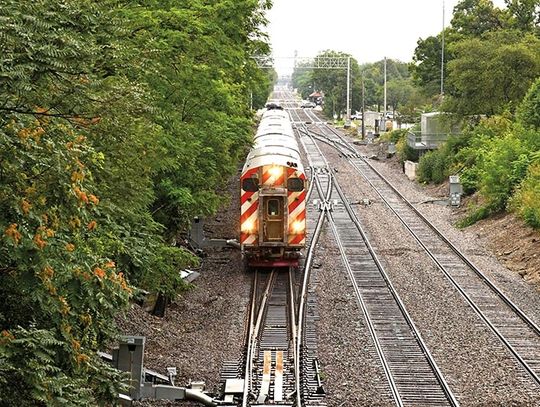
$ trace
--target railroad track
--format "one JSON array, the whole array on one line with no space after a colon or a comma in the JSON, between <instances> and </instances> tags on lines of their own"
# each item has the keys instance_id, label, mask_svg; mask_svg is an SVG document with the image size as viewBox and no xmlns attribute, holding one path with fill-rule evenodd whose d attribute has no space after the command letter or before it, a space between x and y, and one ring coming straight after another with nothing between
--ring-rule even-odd
<instances>
[{"instance_id":1,"label":"railroad track","mask_svg":"<svg viewBox=\"0 0 540 407\"><path fill-rule=\"evenodd\" d=\"M505 346L534 381L540 385L540 328L516 305L476 266L430 222L383 176L363 157L356 150L338 131L322 123L317 125L318 133L317 139L325 142L338 149L358 173L362 175L426 253L476 313Z\"/></svg>"},{"instance_id":2,"label":"railroad track","mask_svg":"<svg viewBox=\"0 0 540 407\"><path fill-rule=\"evenodd\" d=\"M339 248L345 267L366 320L378 356L387 379L389 396L393 399L396 405L451 406L458 404L401 301L386 275L349 204L329 170L317 172L315 179L320 195L325 191L330 191L323 204L326 208L326 213ZM301 140L310 162L324 162L324 158L306 128L302 126L299 130L302 135Z\"/></svg>"},{"instance_id":3,"label":"railroad track","mask_svg":"<svg viewBox=\"0 0 540 407\"><path fill-rule=\"evenodd\" d=\"M291 398L295 393L296 389L294 368L296 361L294 346L294 318L295 306L293 293L293 275L292 270L272 270L266 279L265 287L261 295L259 287L260 272L255 270L250 322L249 321L249 338L245 371L245 383L242 406L263 405L270 401L274 404L293 405Z\"/></svg>"},{"instance_id":4,"label":"railroad track","mask_svg":"<svg viewBox=\"0 0 540 407\"><path fill-rule=\"evenodd\" d=\"M223 405L254 406L279 405L284 406L313 406L324 407L324 391L322 386L318 360L317 337L315 327L318 317L316 297L310 279L314 253L314 245L322 228L324 213L308 198L307 210L308 230L314 231L307 236L307 255L298 270L290 269L275 269L268 273L258 270L254 271L249 315L246 327L246 351L241 360L226 362L222 368L221 381L225 388L225 400ZM308 193L309 198L318 193L313 187L314 183L310 182ZM308 170L312 179L317 171L311 162ZM241 383L242 389L241 395L237 390ZM227 393L227 386L234 389Z\"/></svg>"}]
</instances>

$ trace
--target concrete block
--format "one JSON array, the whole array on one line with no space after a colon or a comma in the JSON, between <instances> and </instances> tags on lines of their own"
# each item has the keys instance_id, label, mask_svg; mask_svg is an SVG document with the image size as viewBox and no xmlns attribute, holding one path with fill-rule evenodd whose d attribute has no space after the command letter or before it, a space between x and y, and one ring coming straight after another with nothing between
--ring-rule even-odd
<instances>
[{"instance_id":1,"label":"concrete block","mask_svg":"<svg viewBox=\"0 0 540 407\"><path fill-rule=\"evenodd\" d=\"M411 180L414 180L416 177L417 168L419 164L411 161L405 161L404 166L405 175Z\"/></svg>"}]
</instances>

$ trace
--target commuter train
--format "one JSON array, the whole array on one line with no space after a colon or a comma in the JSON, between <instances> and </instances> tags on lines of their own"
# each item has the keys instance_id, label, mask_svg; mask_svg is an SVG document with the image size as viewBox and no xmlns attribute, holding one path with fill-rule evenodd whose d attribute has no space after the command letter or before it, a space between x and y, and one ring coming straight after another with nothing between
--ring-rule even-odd
<instances>
[{"instance_id":1,"label":"commuter train","mask_svg":"<svg viewBox=\"0 0 540 407\"><path fill-rule=\"evenodd\" d=\"M301 248L305 247L306 235L306 204L307 180L300 158L299 150L288 113L275 105L268 105L262 117L254 140L254 144L247 157L240 177L241 197L240 242L243 257L248 267L278 267L297 266Z\"/></svg>"}]
</instances>

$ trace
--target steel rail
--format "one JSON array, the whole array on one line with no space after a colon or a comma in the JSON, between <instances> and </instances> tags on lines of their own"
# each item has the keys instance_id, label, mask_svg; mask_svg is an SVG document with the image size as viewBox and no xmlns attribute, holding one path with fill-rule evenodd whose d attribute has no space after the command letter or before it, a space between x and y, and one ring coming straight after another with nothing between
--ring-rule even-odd
<instances>
[{"instance_id":1,"label":"steel rail","mask_svg":"<svg viewBox=\"0 0 540 407\"><path fill-rule=\"evenodd\" d=\"M391 283L375 253L362 227L347 201L339 185L335 179L331 176L331 184L338 193L351 220L352 220L364 241L373 260L386 283L388 288L412 333L416 337L416 341L450 405L457 406L458 404L450 389L421 336L414 324L403 303ZM342 242L341 242L335 221L331 212L326 214L329 220L345 266L357 298L366 319L367 326L374 343L374 346L386 377L394 400L397 406L403 406L404 403L400 394L398 386L394 379L389 363L386 358L382 345L379 341L377 331L372 320L367 306L356 282ZM320 182L317 176L317 187L320 188Z\"/></svg>"},{"instance_id":2,"label":"steel rail","mask_svg":"<svg viewBox=\"0 0 540 407\"><path fill-rule=\"evenodd\" d=\"M521 355L520 353L481 309L451 274L448 269L426 245L425 243L373 184L369 179L368 181L389 208L398 218L411 235L423 249L467 302L475 312L501 341L536 382L540 385L540 377ZM447 240L427 219L420 215L421 219L426 222L426 226L430 227L454 252L459 257L467 264L472 271L476 273L487 286L524 322L540 337L540 333L537 326L509 299L492 283L485 276L480 270L473 266L458 249ZM406 199L405 204L413 206ZM419 214L414 208L414 213Z\"/></svg>"},{"instance_id":3,"label":"steel rail","mask_svg":"<svg viewBox=\"0 0 540 407\"><path fill-rule=\"evenodd\" d=\"M296 386L297 390L296 405L299 407L301 406L300 378L300 363L301 347L304 321L304 317L308 294L308 289L316 244L320 236L324 222L325 216L324 211L321 211L306 255L306 259L304 265L302 286L299 298L298 311L297 334L298 339L295 352L298 357L295 366L296 377L297 379ZM328 200L331 193L330 183L324 199ZM300 139L301 143L309 158L308 149L301 137ZM312 170L312 179L317 180L315 167L311 166ZM318 195L323 196L323 194L320 190Z\"/></svg>"},{"instance_id":4,"label":"steel rail","mask_svg":"<svg viewBox=\"0 0 540 407\"><path fill-rule=\"evenodd\" d=\"M255 317L255 311L257 292L258 272L255 271L253 279L252 288L252 294L250 310L249 325L247 336L246 363L244 375L244 383L243 396L242 407L246 407L247 405L249 390L251 386L251 371L252 367L251 352L253 329Z\"/></svg>"},{"instance_id":5,"label":"steel rail","mask_svg":"<svg viewBox=\"0 0 540 407\"><path fill-rule=\"evenodd\" d=\"M255 272L251 314L250 319L249 342L247 352L246 368L245 373L243 398L242 403L242 407L248 407L249 391L252 387L252 372L254 355L261 322L266 309L266 305L270 289L275 280L275 270L272 270L266 287L261 299L257 315L257 319L255 321L255 309L257 293L258 273L257 271Z\"/></svg>"},{"instance_id":6,"label":"steel rail","mask_svg":"<svg viewBox=\"0 0 540 407\"><path fill-rule=\"evenodd\" d=\"M369 239L343 191L335 179L333 179L334 186L339 195L350 218L353 222L360 234L388 288L411 330L416 338L417 342L425 356L427 361L431 367L447 398L452 406L458 406L459 404L456 399L438 366L430 352L418 329L414 323L404 304L383 267ZM344 248L338 235L336 226L331 213L329 215L332 219L333 230L339 245L343 256L345 253ZM353 279L352 270L349 264L345 265L348 269L351 280ZM364 309L365 305L361 299ZM367 307L364 312L367 314ZM354 286L358 288L355 283Z\"/></svg>"},{"instance_id":7,"label":"steel rail","mask_svg":"<svg viewBox=\"0 0 540 407\"><path fill-rule=\"evenodd\" d=\"M476 313L507 348L533 379L538 384L540 384L540 377L519 352L491 320L480 308L450 273L447 266L441 263L435 254L428 248L424 242L381 192L352 158L347 158L351 164L367 181L381 198L386 205L397 217L404 226L451 283L458 291ZM370 164L366 160L361 158L361 161L369 167L402 201L423 223L427 227L434 232L437 237L450 248L453 253L460 258L501 301L505 304L540 338L540 328L515 304L477 267L452 243L443 235L441 231L416 209L391 183ZM336 133L329 127L338 137L342 138L342 136Z\"/></svg>"}]
</instances>

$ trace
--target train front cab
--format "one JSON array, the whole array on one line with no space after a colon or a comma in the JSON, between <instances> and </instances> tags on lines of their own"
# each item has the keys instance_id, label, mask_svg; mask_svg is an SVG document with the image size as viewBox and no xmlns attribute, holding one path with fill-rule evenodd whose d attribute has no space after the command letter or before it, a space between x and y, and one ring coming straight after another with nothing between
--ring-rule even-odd
<instances>
[{"instance_id":1,"label":"train front cab","mask_svg":"<svg viewBox=\"0 0 540 407\"><path fill-rule=\"evenodd\" d=\"M242 251L248 267L278 267L297 266L300 250L305 244L305 189L306 185L305 175L292 168L274 165L244 176L242 180L242 200L241 237ZM272 180L264 176L265 172L284 173L288 176L279 176ZM262 172L263 178L259 178L259 172Z\"/></svg>"}]
</instances>

